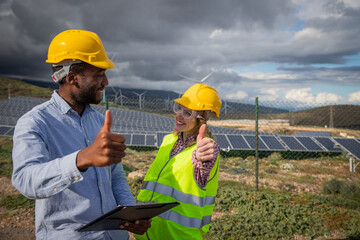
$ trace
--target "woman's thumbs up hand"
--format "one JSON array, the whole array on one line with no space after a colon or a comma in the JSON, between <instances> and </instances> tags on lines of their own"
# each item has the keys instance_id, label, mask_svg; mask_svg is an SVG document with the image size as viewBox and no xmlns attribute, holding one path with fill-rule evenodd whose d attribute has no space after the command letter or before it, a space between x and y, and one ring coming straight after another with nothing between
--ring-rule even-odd
<instances>
[{"instance_id":1,"label":"woman's thumbs up hand","mask_svg":"<svg viewBox=\"0 0 360 240\"><path fill-rule=\"evenodd\" d=\"M206 130L206 124L204 124L200 127L199 131L199 135L198 133L196 146L197 144L196 154L196 159L203 162L208 161L214 158L214 143L210 140L212 139L205 137L204 139L204 135Z\"/></svg>"}]
</instances>

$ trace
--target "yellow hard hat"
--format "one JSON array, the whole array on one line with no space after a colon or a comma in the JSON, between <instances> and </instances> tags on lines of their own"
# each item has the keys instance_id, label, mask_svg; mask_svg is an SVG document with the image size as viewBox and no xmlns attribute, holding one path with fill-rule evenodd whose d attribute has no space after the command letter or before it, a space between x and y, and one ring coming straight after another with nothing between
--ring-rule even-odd
<instances>
[{"instance_id":1,"label":"yellow hard hat","mask_svg":"<svg viewBox=\"0 0 360 240\"><path fill-rule=\"evenodd\" d=\"M201 83L197 83L189 88L183 95L182 97L174 100L176 102L190 109L198 111L203 111L207 110L211 111L215 113L217 117L219 117L221 106L221 100L217 91L213 88L207 85Z\"/></svg>"},{"instance_id":2,"label":"yellow hard hat","mask_svg":"<svg viewBox=\"0 0 360 240\"><path fill-rule=\"evenodd\" d=\"M63 32L62 32L55 37L50 44L48 51L48 58L46 62L55 64L63 61L64 60L80 60L94 66L104 69L109 69L115 67L115 64L109 59L107 55L103 44L101 40L97 34L89 31L79 30L68 30Z\"/></svg>"}]
</instances>

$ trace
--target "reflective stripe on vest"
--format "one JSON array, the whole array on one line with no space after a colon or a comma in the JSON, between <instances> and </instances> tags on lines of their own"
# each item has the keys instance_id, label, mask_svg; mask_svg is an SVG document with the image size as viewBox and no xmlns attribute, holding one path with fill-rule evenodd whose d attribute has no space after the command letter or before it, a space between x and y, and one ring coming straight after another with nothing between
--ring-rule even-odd
<instances>
[{"instance_id":1,"label":"reflective stripe on vest","mask_svg":"<svg viewBox=\"0 0 360 240\"><path fill-rule=\"evenodd\" d=\"M208 224L210 224L211 218L211 216L205 216L201 219L188 217L182 215L176 212L170 210L158 215L158 216L164 219L166 219L177 223L183 226L200 229L204 226Z\"/></svg>"},{"instance_id":2,"label":"reflective stripe on vest","mask_svg":"<svg viewBox=\"0 0 360 240\"><path fill-rule=\"evenodd\" d=\"M157 183L150 181L144 181L141 189L145 189L151 191L157 192L157 193L169 196L181 202L190 204L195 205L200 207L204 207L206 205L210 205L214 204L215 200L215 197L208 196L204 197L201 197L189 194L184 193L169 186L161 184L162 183Z\"/></svg>"}]
</instances>

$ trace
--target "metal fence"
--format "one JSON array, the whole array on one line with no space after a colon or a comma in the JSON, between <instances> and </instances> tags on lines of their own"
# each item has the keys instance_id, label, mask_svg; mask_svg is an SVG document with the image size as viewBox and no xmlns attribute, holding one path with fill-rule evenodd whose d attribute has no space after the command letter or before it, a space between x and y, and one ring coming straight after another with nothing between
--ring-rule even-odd
<instances>
[{"instance_id":1,"label":"metal fence","mask_svg":"<svg viewBox=\"0 0 360 240\"><path fill-rule=\"evenodd\" d=\"M220 119L212 118L208 120L208 125L221 148L222 161L220 167L220 180L238 181L255 187L255 189L264 188L297 192L311 192L320 195L323 191L323 185L334 179L349 181L360 186L359 162L360 158L360 106L336 104L312 105L285 101L267 102L260 98L250 101L239 101L223 100ZM145 172L155 156L164 135L172 131L174 124L174 114L172 110L173 99L169 98L161 99L147 99L145 93L142 98L116 98L109 96L109 101L114 102L124 110L140 112L148 116L153 116L134 128L142 130L136 133L132 131L126 131L119 126L131 123L133 128L137 121L133 118L127 118L125 114L118 113L120 124L113 127L115 131L126 135L130 151L134 151L125 162L134 166L134 162L140 162L134 170ZM149 154L144 156L136 155L140 152ZM154 149L145 145L155 145Z\"/></svg>"},{"instance_id":2,"label":"metal fence","mask_svg":"<svg viewBox=\"0 0 360 240\"><path fill-rule=\"evenodd\" d=\"M234 157L244 160L251 156L261 159L266 159L275 154L284 159L317 159L327 157L331 158L342 156L349 161L349 171L354 172L360 160L360 105L348 105L332 104L319 106L303 105L293 102L264 102L260 98L247 102L223 100L220 118L209 118L208 124L221 148L224 159ZM164 98L148 97L144 92L132 98L121 95L111 95L107 96L109 108L113 111L114 122L112 127L113 131L123 134L127 139L127 145L138 151L144 151L150 149L156 150L160 145L164 135L171 133L174 125L174 114L172 110L173 98ZM0 101L0 135L12 135L14 127L18 118L33 107L47 99L37 99L25 97L16 97ZM106 103L93 106L101 112L105 112Z\"/></svg>"}]
</instances>

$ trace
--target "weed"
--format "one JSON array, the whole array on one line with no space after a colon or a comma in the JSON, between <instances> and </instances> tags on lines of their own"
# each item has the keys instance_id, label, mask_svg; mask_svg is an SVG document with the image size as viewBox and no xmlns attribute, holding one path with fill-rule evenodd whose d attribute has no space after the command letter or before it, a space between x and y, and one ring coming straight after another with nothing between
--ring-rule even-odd
<instances>
[{"instance_id":1,"label":"weed","mask_svg":"<svg viewBox=\"0 0 360 240\"><path fill-rule=\"evenodd\" d=\"M129 179L128 180L128 184L129 182L130 189L135 199L136 199L136 198L140 191L141 190L142 182L138 177L133 178Z\"/></svg>"},{"instance_id":2,"label":"weed","mask_svg":"<svg viewBox=\"0 0 360 240\"><path fill-rule=\"evenodd\" d=\"M123 165L124 170L126 174L126 176L131 172L138 170L137 168L129 164L125 163L121 164Z\"/></svg>"},{"instance_id":3,"label":"weed","mask_svg":"<svg viewBox=\"0 0 360 240\"><path fill-rule=\"evenodd\" d=\"M271 162L271 164L275 165L276 166L279 164L277 163L279 160L283 160L281 153L277 152L272 153L271 155L269 155L267 159Z\"/></svg>"},{"instance_id":4,"label":"weed","mask_svg":"<svg viewBox=\"0 0 360 240\"><path fill-rule=\"evenodd\" d=\"M273 168L267 168L269 169L265 169L264 171L269 174L277 174L277 170Z\"/></svg>"}]
</instances>

